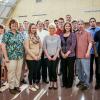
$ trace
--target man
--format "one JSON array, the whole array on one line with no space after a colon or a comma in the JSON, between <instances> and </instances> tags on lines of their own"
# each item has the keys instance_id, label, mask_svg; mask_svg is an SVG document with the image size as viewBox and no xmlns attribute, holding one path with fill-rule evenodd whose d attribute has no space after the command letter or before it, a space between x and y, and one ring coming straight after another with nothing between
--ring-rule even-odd
<instances>
[{"instance_id":1,"label":"man","mask_svg":"<svg viewBox=\"0 0 100 100\"><path fill-rule=\"evenodd\" d=\"M94 52L94 48L92 47L90 54L91 54L90 61L90 84L93 80L93 64L95 59L96 72L95 75L96 73L96 82L99 81L98 76L98 67L97 63L98 63L97 57L96 57ZM95 33L100 30L100 26L99 28L96 24L96 19L94 18L90 18L89 21L90 27L88 29L88 33L89 31L91 35L94 40ZM96 50L98 46L98 45L97 43L96 46ZM98 88L97 84L95 88Z\"/></svg>"},{"instance_id":2,"label":"man","mask_svg":"<svg viewBox=\"0 0 100 100\"><path fill-rule=\"evenodd\" d=\"M73 20L72 23L72 29L75 34L78 30L78 24L76 20Z\"/></svg>"},{"instance_id":3,"label":"man","mask_svg":"<svg viewBox=\"0 0 100 100\"><path fill-rule=\"evenodd\" d=\"M97 61L96 74L96 84L95 89L100 89L100 30L98 31L97 31L94 37L94 41L98 43L97 53L98 55L97 60L99 61Z\"/></svg>"},{"instance_id":4,"label":"man","mask_svg":"<svg viewBox=\"0 0 100 100\"><path fill-rule=\"evenodd\" d=\"M76 35L77 40L76 51L76 67L78 68L75 68L79 71L77 71L78 73L78 77L80 81L77 85L77 87L78 87L82 90L88 89L89 88L89 84L90 70L90 52L92 45L92 43L93 41L91 36L90 33L86 32L85 30L85 26L84 21L80 20L79 22L78 20L78 28L79 30Z\"/></svg>"},{"instance_id":5,"label":"man","mask_svg":"<svg viewBox=\"0 0 100 100\"><path fill-rule=\"evenodd\" d=\"M56 33L57 35L61 35L63 33L64 27L64 19L63 18L59 18L58 21L58 27Z\"/></svg>"},{"instance_id":6,"label":"man","mask_svg":"<svg viewBox=\"0 0 100 100\"><path fill-rule=\"evenodd\" d=\"M45 20L44 23L44 30L48 30L49 20Z\"/></svg>"},{"instance_id":7,"label":"man","mask_svg":"<svg viewBox=\"0 0 100 100\"><path fill-rule=\"evenodd\" d=\"M65 16L66 22L70 22L70 24L72 19L71 15L67 15Z\"/></svg>"},{"instance_id":8,"label":"man","mask_svg":"<svg viewBox=\"0 0 100 100\"><path fill-rule=\"evenodd\" d=\"M40 69L38 73L38 82L37 83L39 83L40 82L40 77L41 77L41 75L40 75L40 71L42 72L42 80L44 83L48 83L48 81L47 81L47 63L46 63L46 59L44 58L44 51L42 52L41 63L40 63ZM45 36L49 35L49 32L48 31L43 29L43 23L40 21L37 22L37 33L40 38L40 40L41 40L42 44L43 45L43 41L44 41ZM42 70L42 71L41 70Z\"/></svg>"}]
</instances>

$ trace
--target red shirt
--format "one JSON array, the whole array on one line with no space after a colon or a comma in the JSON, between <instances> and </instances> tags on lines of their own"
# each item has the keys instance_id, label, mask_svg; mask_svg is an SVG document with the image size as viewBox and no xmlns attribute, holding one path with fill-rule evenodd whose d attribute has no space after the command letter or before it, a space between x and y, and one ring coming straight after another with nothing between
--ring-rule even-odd
<instances>
[{"instance_id":1,"label":"red shirt","mask_svg":"<svg viewBox=\"0 0 100 100\"><path fill-rule=\"evenodd\" d=\"M57 29L56 34L59 35L61 35L63 32L64 31L58 28Z\"/></svg>"}]
</instances>

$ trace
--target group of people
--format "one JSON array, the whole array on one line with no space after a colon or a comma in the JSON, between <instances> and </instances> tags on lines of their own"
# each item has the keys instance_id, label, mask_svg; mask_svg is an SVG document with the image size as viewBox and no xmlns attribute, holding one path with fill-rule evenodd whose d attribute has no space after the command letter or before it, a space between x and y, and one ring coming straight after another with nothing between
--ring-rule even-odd
<instances>
[{"instance_id":1,"label":"group of people","mask_svg":"<svg viewBox=\"0 0 100 100\"><path fill-rule=\"evenodd\" d=\"M74 78L76 76L78 76L79 80L80 80L78 84L76 85L79 89L84 90L88 89L90 85L93 81L93 68L94 60L95 58L96 78L96 82L95 89L100 89L100 28L96 24L96 20L95 18L91 18L89 19L89 23L90 27L86 30L85 23L83 20L78 20L80 21L74 20L72 22L72 19L70 15L66 15L66 20L63 19L65 18L60 18L56 20L55 19L53 23L50 23L48 19L43 22L41 21L37 21L37 23L29 23L28 21L24 21L23 24L19 23L15 20L14 19L10 20L9 25L9 30L5 30L4 26L0 25L0 46L2 53L2 58L0 55L0 64L3 57L4 61L7 68L8 72L7 71L8 77L9 89L10 93L15 94L21 91L20 88L21 77L24 70L25 64L27 64L28 72L29 89L33 91L37 91L40 87L39 82L40 84L41 78L44 83L49 83L49 89L57 89L57 74L62 75L62 87L69 88L71 88L73 84ZM58 65L60 65L60 69L58 74ZM1 65L0 68L1 70ZM49 82L48 80L49 77Z\"/></svg>"}]
</instances>

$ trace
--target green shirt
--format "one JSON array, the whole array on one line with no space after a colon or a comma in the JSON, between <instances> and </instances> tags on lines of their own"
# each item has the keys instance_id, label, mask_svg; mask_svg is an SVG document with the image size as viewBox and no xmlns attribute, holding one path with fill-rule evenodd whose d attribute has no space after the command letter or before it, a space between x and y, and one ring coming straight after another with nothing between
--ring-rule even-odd
<instances>
[{"instance_id":1,"label":"green shirt","mask_svg":"<svg viewBox=\"0 0 100 100\"><path fill-rule=\"evenodd\" d=\"M24 55L24 45L23 44L24 40L22 36L21 36L19 32L18 32L15 34L14 34L10 31L6 33L5 33L2 40L3 41L1 42L6 44L6 47L7 53L9 60L15 60L22 59Z\"/></svg>"}]
</instances>

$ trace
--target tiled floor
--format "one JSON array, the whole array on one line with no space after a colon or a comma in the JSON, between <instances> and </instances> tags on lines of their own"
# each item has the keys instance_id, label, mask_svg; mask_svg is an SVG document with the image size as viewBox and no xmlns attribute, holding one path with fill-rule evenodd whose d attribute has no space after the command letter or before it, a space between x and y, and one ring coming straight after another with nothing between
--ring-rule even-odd
<instances>
[{"instance_id":1,"label":"tiled floor","mask_svg":"<svg viewBox=\"0 0 100 100\"><path fill-rule=\"evenodd\" d=\"M100 90L95 91L93 87L93 85L91 85L90 89L89 89L85 91L81 91L77 88L74 86L74 87L69 89L63 88L60 86L60 80L58 76L58 89L56 90L50 90L48 89L48 85L46 84L41 84L41 86L40 90L36 92L32 92L32 91L28 89L28 85L22 85L21 88L22 92L21 93L16 95L12 95L10 94L8 89L7 88L4 92L0 93L0 100L100 100Z\"/></svg>"}]
</instances>

